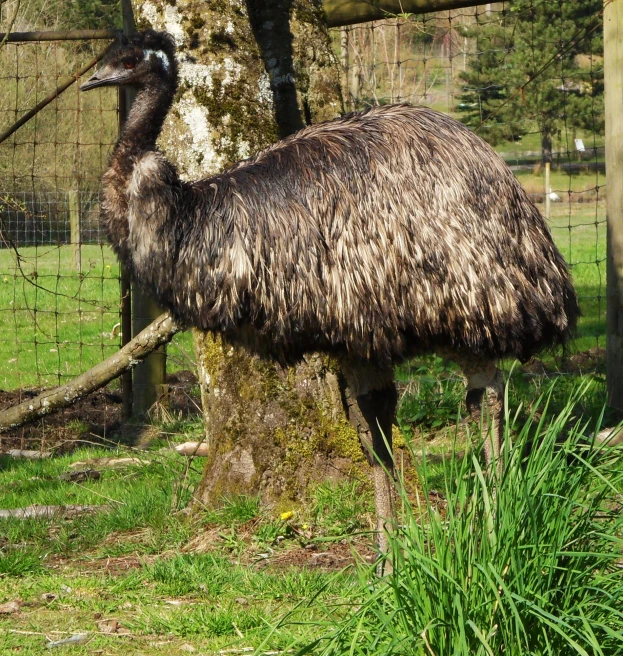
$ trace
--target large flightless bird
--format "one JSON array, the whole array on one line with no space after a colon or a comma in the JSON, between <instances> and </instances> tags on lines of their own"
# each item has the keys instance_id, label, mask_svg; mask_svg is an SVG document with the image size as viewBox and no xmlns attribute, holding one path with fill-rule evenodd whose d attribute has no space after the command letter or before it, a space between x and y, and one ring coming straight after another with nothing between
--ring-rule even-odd
<instances>
[{"instance_id":1,"label":"large flightless bird","mask_svg":"<svg viewBox=\"0 0 623 656\"><path fill-rule=\"evenodd\" d=\"M251 345L260 355L293 362L309 351L328 351L338 358L346 381L349 416L363 440L371 445L380 548L388 546L382 528L391 514L391 429L397 402L393 365L418 353L436 352L458 363L466 376L468 410L478 420L483 407L490 417L490 439L484 440L488 463L499 461L503 414L503 379L496 362L505 356L526 359L539 350L567 341L580 313L568 271L541 215L504 162L484 141L454 119L430 109L403 104L378 107L308 127L216 176L186 183L155 145L178 85L174 40L167 34L147 30L128 39L111 53L100 70L80 87L85 90L112 84L134 86L138 92L102 183L102 216L113 248L134 278L180 321Z\"/></svg>"}]
</instances>

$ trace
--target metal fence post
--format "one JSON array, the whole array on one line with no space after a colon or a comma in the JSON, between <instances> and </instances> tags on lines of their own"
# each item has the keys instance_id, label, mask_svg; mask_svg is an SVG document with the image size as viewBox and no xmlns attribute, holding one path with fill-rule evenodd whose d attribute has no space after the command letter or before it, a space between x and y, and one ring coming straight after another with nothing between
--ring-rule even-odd
<instances>
[{"instance_id":1,"label":"metal fence post","mask_svg":"<svg viewBox=\"0 0 623 656\"><path fill-rule=\"evenodd\" d=\"M607 257L607 388L608 405L623 412L623 120L621 120L623 112L623 0L614 0L604 5L604 55L606 158L607 192L607 224L608 228Z\"/></svg>"}]
</instances>

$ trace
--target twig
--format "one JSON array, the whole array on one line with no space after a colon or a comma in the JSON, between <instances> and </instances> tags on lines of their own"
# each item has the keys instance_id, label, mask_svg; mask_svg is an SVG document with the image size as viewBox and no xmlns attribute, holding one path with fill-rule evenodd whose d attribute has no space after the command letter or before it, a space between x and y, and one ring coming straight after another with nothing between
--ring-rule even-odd
<instances>
[{"instance_id":1,"label":"twig","mask_svg":"<svg viewBox=\"0 0 623 656\"><path fill-rule=\"evenodd\" d=\"M0 519L14 519L49 518L60 515L76 515L94 512L107 507L105 506L81 505L51 506L36 505L33 505L21 508L9 509L0 510Z\"/></svg>"},{"instance_id":2,"label":"twig","mask_svg":"<svg viewBox=\"0 0 623 656\"><path fill-rule=\"evenodd\" d=\"M0 44L0 48L5 45L9 37L14 24L16 20L19 9L20 8L21 0L16 0L14 12L7 26L6 32Z\"/></svg>"}]
</instances>

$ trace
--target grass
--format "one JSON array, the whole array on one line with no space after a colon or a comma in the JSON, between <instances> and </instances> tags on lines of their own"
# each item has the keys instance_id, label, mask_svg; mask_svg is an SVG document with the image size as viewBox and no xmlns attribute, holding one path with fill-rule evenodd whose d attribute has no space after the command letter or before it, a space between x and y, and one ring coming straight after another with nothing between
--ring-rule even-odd
<instances>
[{"instance_id":1,"label":"grass","mask_svg":"<svg viewBox=\"0 0 623 656\"><path fill-rule=\"evenodd\" d=\"M58 639L81 633L88 635L88 643L72 646L72 653L87 654L102 649L107 654L160 654L164 648L178 654L188 643L205 654L224 649L255 647L263 641L269 626L307 599L319 595L336 600L356 582L351 574L285 566L270 568L270 558L294 552L310 553L302 545L324 544L323 540L338 540L353 534L353 515L359 527L371 524L370 499L350 483L343 488L321 484L309 500L308 511L285 519L260 506L256 497L240 497L227 500L220 509L188 515L182 511L201 470L176 455L156 448L143 452L91 448L45 461L31 462L0 458L0 494L3 508L39 504L93 504L106 506L98 512L73 519L0 520L0 604L17 599L22 607L18 613L0 616L0 653L40 654L45 650L46 638ZM101 465L102 479L77 484L59 480L58 475L70 469L70 463L112 456L140 457L143 462L109 470ZM102 633L101 622L117 620L121 629L113 634ZM187 549L197 537L212 537L197 550Z\"/></svg>"},{"instance_id":2,"label":"grass","mask_svg":"<svg viewBox=\"0 0 623 656\"><path fill-rule=\"evenodd\" d=\"M337 655L420 655L443 654L492 656L501 653L513 655L620 654L623 649L623 614L618 606L623 595L622 557L623 537L623 459L620 452L605 453L591 447L588 438L596 426L571 420L584 389L578 390L558 415L550 415L547 396L518 429L512 448L507 440L507 468L495 491L472 451L444 463L442 481L435 477L436 492L431 495L431 478L426 459L421 459L418 471L422 492L411 496L401 487L402 510L390 546L395 569L387 577L375 581L369 564L359 565L359 584L345 607L315 600L274 629L281 642L290 637L294 654ZM310 608L324 613L323 621L301 621Z\"/></svg>"},{"instance_id":3,"label":"grass","mask_svg":"<svg viewBox=\"0 0 623 656\"><path fill-rule=\"evenodd\" d=\"M21 264L17 265L14 251L0 248L0 312L5 330L0 342L0 389L12 389L56 386L76 376L117 351L120 345L119 325L120 299L119 265L109 245L82 245L82 274L72 271L71 246L49 246L20 248ZM173 368L190 368L188 354L193 354L191 335L178 336L177 346L170 347Z\"/></svg>"},{"instance_id":4,"label":"grass","mask_svg":"<svg viewBox=\"0 0 623 656\"><path fill-rule=\"evenodd\" d=\"M572 610L574 631L585 630L576 621L581 612L602 641L601 622L616 631L620 615L595 615L600 605L608 610L609 595L622 594L620 576L610 575L612 560L622 549L620 504L623 491L623 461L619 451L598 460L580 441L598 424L603 396L597 381L578 395L576 378L564 377L542 389L515 369L509 387L510 424L515 435L509 470L494 502L464 430L432 426L439 412L432 395L412 387L403 403L416 408L419 398L426 409L417 433L403 411L404 454L411 450L417 471L403 496L402 521L392 543L401 560L398 574L376 584L364 559L355 569L313 567L315 553L370 553L371 491L356 481L319 485L293 514L279 515L249 495L223 500L221 507L188 514L183 510L200 475L200 466L161 448L186 438L165 424L160 432L169 439L157 441L148 450L85 448L41 462L0 459L0 493L3 508L65 504L104 506L97 512L77 518L0 520L0 603L19 600L20 612L0 616L0 653L42 654L46 640L86 634L89 642L72 646L72 653L141 654L180 653L190 645L200 653L252 648L261 653L311 645L311 653L423 654L422 627L435 653L488 654L472 625L478 628L495 654L511 632L533 636L551 613L567 632ZM438 379L436 390L446 396L448 426L456 420L462 396L455 373L438 360L421 361L423 378ZM102 478L77 484L58 478L78 460L102 471ZM141 459L110 470L93 458L128 456ZM519 642L527 654L579 653ZM104 622L119 622L118 632L106 635ZM536 443L530 461L521 456L527 443ZM609 647L587 653L618 654ZM497 575L511 592L501 594ZM201 429L186 423L187 435Z\"/></svg>"}]
</instances>

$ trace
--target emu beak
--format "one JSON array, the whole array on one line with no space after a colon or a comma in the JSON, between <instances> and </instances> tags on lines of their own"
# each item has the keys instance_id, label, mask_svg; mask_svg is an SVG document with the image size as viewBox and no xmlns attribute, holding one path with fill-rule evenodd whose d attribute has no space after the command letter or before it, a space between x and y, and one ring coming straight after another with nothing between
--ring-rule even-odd
<instances>
[{"instance_id":1,"label":"emu beak","mask_svg":"<svg viewBox=\"0 0 623 656\"><path fill-rule=\"evenodd\" d=\"M124 71L121 71L106 64L101 68L84 83L80 86L80 90L85 91L98 87L125 84L124 83L130 80L131 74Z\"/></svg>"},{"instance_id":2,"label":"emu beak","mask_svg":"<svg viewBox=\"0 0 623 656\"><path fill-rule=\"evenodd\" d=\"M96 87L102 84L102 82L98 76L98 73L96 73L88 79L85 83L80 86L80 91L85 91Z\"/></svg>"}]
</instances>

